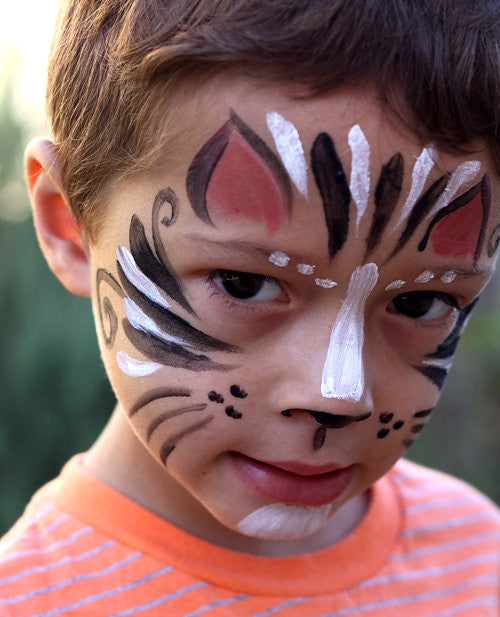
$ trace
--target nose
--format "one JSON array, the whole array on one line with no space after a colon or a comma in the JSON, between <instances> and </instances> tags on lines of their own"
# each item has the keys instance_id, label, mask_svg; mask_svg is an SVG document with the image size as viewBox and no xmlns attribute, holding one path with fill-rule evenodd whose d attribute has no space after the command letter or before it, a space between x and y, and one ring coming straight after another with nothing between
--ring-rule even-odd
<instances>
[{"instance_id":1,"label":"nose","mask_svg":"<svg viewBox=\"0 0 500 617\"><path fill-rule=\"evenodd\" d=\"M296 414L295 410L304 412L325 428L341 428L368 418L373 412L372 390L371 383L373 372L365 365L364 340L365 302L377 282L378 274L376 264L368 264L353 271L347 291L343 295L313 311L287 328L286 334L282 334L279 344L274 348L279 369L274 373L272 399L272 408L286 416L304 417L304 413Z\"/></svg>"},{"instance_id":2,"label":"nose","mask_svg":"<svg viewBox=\"0 0 500 617\"><path fill-rule=\"evenodd\" d=\"M365 387L365 381L363 357L364 337L364 317L366 301L376 284L378 277L378 267L371 262L355 269L352 274L345 299L338 313L333 325L321 379L321 393L323 397L351 401L360 401Z\"/></svg>"}]
</instances>

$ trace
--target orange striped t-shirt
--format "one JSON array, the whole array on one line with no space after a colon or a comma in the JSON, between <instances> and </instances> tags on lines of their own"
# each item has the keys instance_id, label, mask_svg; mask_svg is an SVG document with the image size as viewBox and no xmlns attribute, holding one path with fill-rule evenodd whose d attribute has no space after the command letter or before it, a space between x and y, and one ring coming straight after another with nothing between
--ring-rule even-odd
<instances>
[{"instance_id":1,"label":"orange striped t-shirt","mask_svg":"<svg viewBox=\"0 0 500 617\"><path fill-rule=\"evenodd\" d=\"M372 488L370 506L364 518L352 533L332 547L309 554L277 558L261 557L225 550L194 537L164 521L90 475L78 457L69 462L60 477L37 493L16 525L0 542L0 615L8 617L90 616L187 617L338 617L350 615L368 617L499 617L498 576L500 533L499 513L494 505L468 485L442 474L402 460Z\"/></svg>"}]
</instances>

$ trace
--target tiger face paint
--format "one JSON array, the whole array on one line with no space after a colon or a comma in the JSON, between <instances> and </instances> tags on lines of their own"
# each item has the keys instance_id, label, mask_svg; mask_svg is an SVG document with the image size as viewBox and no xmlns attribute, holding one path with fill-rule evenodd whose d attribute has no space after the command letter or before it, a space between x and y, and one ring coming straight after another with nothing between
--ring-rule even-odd
<instances>
[{"instance_id":1,"label":"tiger face paint","mask_svg":"<svg viewBox=\"0 0 500 617\"><path fill-rule=\"evenodd\" d=\"M242 83L227 90L223 101L213 95L206 122L194 124L173 168L167 163L158 171L120 183L111 193L105 227L93 255L96 271L94 301L104 361L119 402L118 420L126 445L121 461L140 461L141 477L148 476L146 487L131 473L126 490L166 518L203 538L237 549L289 553L324 547L345 518L360 520L368 487L389 469L421 431L435 405L465 323L495 264L500 220L497 182L487 155L479 152L472 161L426 146L373 111L373 96L334 95L299 101L280 90L263 87L257 91Z\"/></svg>"}]
</instances>

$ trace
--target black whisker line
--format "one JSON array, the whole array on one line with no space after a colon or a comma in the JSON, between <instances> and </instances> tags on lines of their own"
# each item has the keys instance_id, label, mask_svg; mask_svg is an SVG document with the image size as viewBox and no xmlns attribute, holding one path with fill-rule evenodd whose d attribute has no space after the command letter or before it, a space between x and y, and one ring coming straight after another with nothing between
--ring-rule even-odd
<instances>
[{"instance_id":1,"label":"black whisker line","mask_svg":"<svg viewBox=\"0 0 500 617\"><path fill-rule=\"evenodd\" d=\"M191 396L191 391L185 388L157 388L148 392L138 399L132 406L129 411L129 417L131 417L141 409L153 401L160 399L174 397L187 397Z\"/></svg>"},{"instance_id":2,"label":"black whisker line","mask_svg":"<svg viewBox=\"0 0 500 617\"><path fill-rule=\"evenodd\" d=\"M163 265L153 252L147 239L144 227L137 215L134 215L131 220L129 232L130 251L138 268L152 281L166 293L171 298L191 314L196 314L185 297L178 279L172 268L170 270L168 258ZM157 242L161 245L161 240L157 237Z\"/></svg>"},{"instance_id":3,"label":"black whisker line","mask_svg":"<svg viewBox=\"0 0 500 617\"><path fill-rule=\"evenodd\" d=\"M180 440L190 434L204 427L208 424L214 419L214 415L210 415L203 420L179 432L167 440L162 446L160 452L160 460L164 466L168 457L171 453Z\"/></svg>"},{"instance_id":4,"label":"black whisker line","mask_svg":"<svg viewBox=\"0 0 500 617\"><path fill-rule=\"evenodd\" d=\"M330 258L334 257L344 244L348 235L349 223L349 209L351 197L350 191L342 164L336 152L333 141L327 133L320 133L316 138L311 150L311 161L314 177L322 200L326 225L328 233L328 247Z\"/></svg>"},{"instance_id":5,"label":"black whisker line","mask_svg":"<svg viewBox=\"0 0 500 617\"><path fill-rule=\"evenodd\" d=\"M432 413L434 408L430 408L425 410L419 411L413 414L415 418L422 418L430 416Z\"/></svg>"},{"instance_id":6,"label":"black whisker line","mask_svg":"<svg viewBox=\"0 0 500 617\"><path fill-rule=\"evenodd\" d=\"M397 205L400 196L402 185L404 169L404 160L401 154L397 152L382 169L379 178L375 191L375 211L371 227L369 232L365 257L365 261L378 245L389 221Z\"/></svg>"},{"instance_id":7,"label":"black whisker line","mask_svg":"<svg viewBox=\"0 0 500 617\"><path fill-rule=\"evenodd\" d=\"M422 196L418 199L409 216L406 226L397 242L395 247L385 262L384 265L398 253L402 250L402 249L413 236L418 227L434 205L445 189L449 178L449 174L445 174L436 180Z\"/></svg>"},{"instance_id":8,"label":"black whisker line","mask_svg":"<svg viewBox=\"0 0 500 617\"><path fill-rule=\"evenodd\" d=\"M165 412L156 417L151 423L148 427L146 439L149 442L153 434L158 427L164 422L170 419L186 413L197 411L201 411L206 410L207 404L198 404L196 405L186 406Z\"/></svg>"}]
</instances>

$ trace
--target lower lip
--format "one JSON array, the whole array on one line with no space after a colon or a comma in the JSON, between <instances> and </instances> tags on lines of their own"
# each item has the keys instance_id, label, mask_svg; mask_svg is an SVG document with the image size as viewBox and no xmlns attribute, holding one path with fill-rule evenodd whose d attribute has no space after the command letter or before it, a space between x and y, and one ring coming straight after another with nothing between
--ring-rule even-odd
<instances>
[{"instance_id":1,"label":"lower lip","mask_svg":"<svg viewBox=\"0 0 500 617\"><path fill-rule=\"evenodd\" d=\"M277 502L281 502L294 505L313 506L324 505L333 501L345 491L351 481L353 473L353 466L325 473L313 475L301 475L287 471L275 466L257 461L240 454L231 453L231 460L237 476L256 493Z\"/></svg>"}]
</instances>

